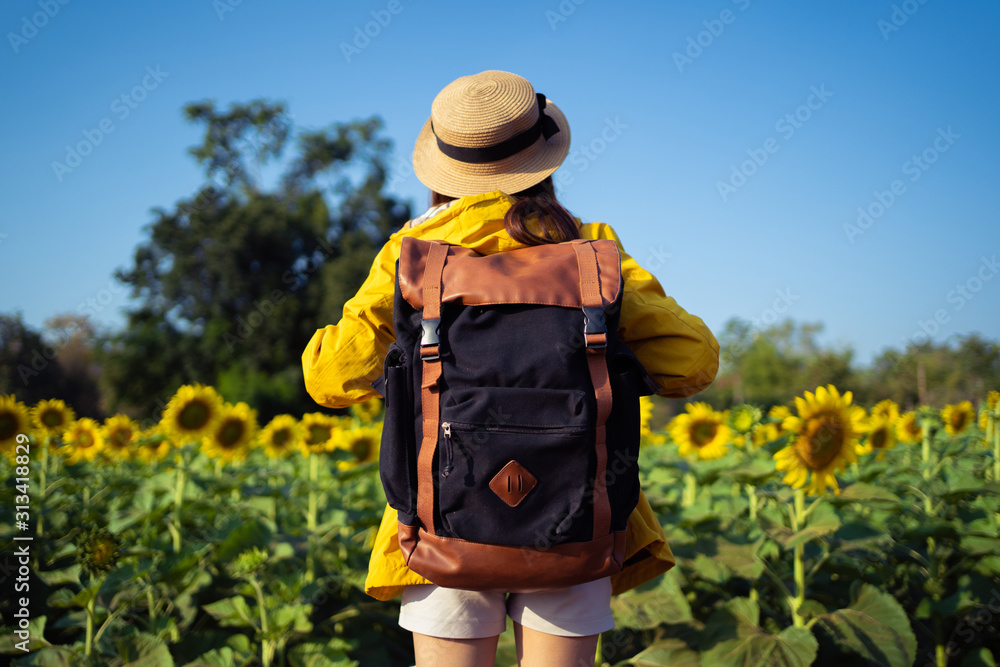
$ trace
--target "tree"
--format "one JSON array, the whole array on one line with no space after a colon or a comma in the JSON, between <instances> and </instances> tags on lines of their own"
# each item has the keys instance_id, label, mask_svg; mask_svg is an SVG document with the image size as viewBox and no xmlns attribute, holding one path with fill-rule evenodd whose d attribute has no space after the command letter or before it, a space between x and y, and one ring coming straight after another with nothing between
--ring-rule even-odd
<instances>
[{"instance_id":1,"label":"tree","mask_svg":"<svg viewBox=\"0 0 1000 667\"><path fill-rule=\"evenodd\" d=\"M185 106L186 118L206 126L202 143L189 151L205 170L207 182L194 196L170 209L155 209L148 240L136 249L132 266L117 273L139 304L129 312L127 329L107 341L102 357L112 406L137 414L152 415L182 382L214 383L229 401L245 400L259 410L263 420L279 412L305 413L316 406L305 393L299 357L315 329L338 320L344 303L361 284L378 249L410 216L409 207L384 192L389 143L378 136L382 123L375 117L298 135L296 154L291 157L273 192L263 190L260 168L282 157L294 130L282 104L258 100L218 112L211 101Z\"/></svg>"}]
</instances>

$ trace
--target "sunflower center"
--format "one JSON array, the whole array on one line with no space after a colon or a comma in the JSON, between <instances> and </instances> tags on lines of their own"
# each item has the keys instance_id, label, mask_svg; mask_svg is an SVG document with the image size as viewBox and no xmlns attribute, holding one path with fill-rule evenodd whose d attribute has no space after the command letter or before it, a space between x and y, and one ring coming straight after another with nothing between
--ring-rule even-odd
<instances>
[{"instance_id":1,"label":"sunflower center","mask_svg":"<svg viewBox=\"0 0 1000 667\"><path fill-rule=\"evenodd\" d=\"M372 444L368 438L360 438L351 443L350 450L359 462L366 460L372 450Z\"/></svg>"},{"instance_id":2,"label":"sunflower center","mask_svg":"<svg viewBox=\"0 0 1000 667\"><path fill-rule=\"evenodd\" d=\"M888 446L889 436L887 428L881 427L876 429L869 434L869 441L874 449L883 449Z\"/></svg>"},{"instance_id":3,"label":"sunflower center","mask_svg":"<svg viewBox=\"0 0 1000 667\"><path fill-rule=\"evenodd\" d=\"M40 417L40 421L46 428L55 428L63 425L64 421L64 417L61 411L52 409L43 411Z\"/></svg>"},{"instance_id":4,"label":"sunflower center","mask_svg":"<svg viewBox=\"0 0 1000 667\"><path fill-rule=\"evenodd\" d=\"M715 437L718 431L718 424L713 421L703 421L699 420L694 422L690 429L690 438L693 444L698 447L703 447L710 443Z\"/></svg>"},{"instance_id":5,"label":"sunflower center","mask_svg":"<svg viewBox=\"0 0 1000 667\"><path fill-rule=\"evenodd\" d=\"M74 442L74 445L79 448L84 449L89 448L95 444L95 439L92 433L88 432L82 432Z\"/></svg>"},{"instance_id":6,"label":"sunflower center","mask_svg":"<svg viewBox=\"0 0 1000 667\"><path fill-rule=\"evenodd\" d=\"M18 420L15 414L9 413L0 413L0 441L4 441L15 437L18 429Z\"/></svg>"},{"instance_id":7,"label":"sunflower center","mask_svg":"<svg viewBox=\"0 0 1000 667\"><path fill-rule=\"evenodd\" d=\"M834 415L822 415L810 421L807 432L804 437L799 439L797 449L800 457L811 470L823 470L832 462L843 449L846 434L843 422Z\"/></svg>"},{"instance_id":8,"label":"sunflower center","mask_svg":"<svg viewBox=\"0 0 1000 667\"><path fill-rule=\"evenodd\" d=\"M330 439L331 431L329 427L317 424L310 426L308 433L308 444L313 446L320 445L326 442Z\"/></svg>"},{"instance_id":9,"label":"sunflower center","mask_svg":"<svg viewBox=\"0 0 1000 667\"><path fill-rule=\"evenodd\" d=\"M272 443L274 447L281 448L288 444L292 438L292 434L290 430L286 428L282 428L273 432L272 439Z\"/></svg>"},{"instance_id":10,"label":"sunflower center","mask_svg":"<svg viewBox=\"0 0 1000 667\"><path fill-rule=\"evenodd\" d=\"M246 430L244 422L239 419L230 418L225 420L217 430L216 434L216 438L219 445L224 448L234 448L243 436Z\"/></svg>"},{"instance_id":11,"label":"sunflower center","mask_svg":"<svg viewBox=\"0 0 1000 667\"><path fill-rule=\"evenodd\" d=\"M126 428L119 428L108 433L107 440L109 445L114 448L119 449L126 448L133 438L133 430Z\"/></svg>"},{"instance_id":12,"label":"sunflower center","mask_svg":"<svg viewBox=\"0 0 1000 667\"><path fill-rule=\"evenodd\" d=\"M109 562L113 554L113 545L108 544L106 541L100 540L93 546L93 550L91 556L95 564L99 566L106 566Z\"/></svg>"},{"instance_id":13,"label":"sunflower center","mask_svg":"<svg viewBox=\"0 0 1000 667\"><path fill-rule=\"evenodd\" d=\"M969 416L967 412L963 410L955 410L951 413L949 422L954 431L959 432L965 429L969 420Z\"/></svg>"},{"instance_id":14,"label":"sunflower center","mask_svg":"<svg viewBox=\"0 0 1000 667\"><path fill-rule=\"evenodd\" d=\"M205 427L211 416L211 409L205 402L197 399L191 401L180 410L178 417L178 422L185 430L196 431Z\"/></svg>"},{"instance_id":15,"label":"sunflower center","mask_svg":"<svg viewBox=\"0 0 1000 667\"><path fill-rule=\"evenodd\" d=\"M745 411L736 416L734 423L735 428L740 431L743 432L749 431L753 425L753 416Z\"/></svg>"}]
</instances>

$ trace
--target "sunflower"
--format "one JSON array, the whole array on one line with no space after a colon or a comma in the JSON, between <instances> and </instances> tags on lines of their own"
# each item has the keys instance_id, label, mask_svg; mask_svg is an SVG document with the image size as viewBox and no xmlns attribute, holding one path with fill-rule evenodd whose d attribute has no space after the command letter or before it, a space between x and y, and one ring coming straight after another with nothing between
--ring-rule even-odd
<instances>
[{"instance_id":1,"label":"sunflower","mask_svg":"<svg viewBox=\"0 0 1000 667\"><path fill-rule=\"evenodd\" d=\"M313 453L322 453L332 451L335 444L339 429L339 420L335 417L322 413L310 413L304 415L301 421L301 425L305 435L302 451L307 456Z\"/></svg>"},{"instance_id":2,"label":"sunflower","mask_svg":"<svg viewBox=\"0 0 1000 667\"><path fill-rule=\"evenodd\" d=\"M731 438L732 432L726 423L727 415L713 410L711 406L703 402L686 405L686 413L679 414L673 419L668 427L672 439L679 447L680 455L696 454L700 460L717 459L725 454L727 444Z\"/></svg>"},{"instance_id":3,"label":"sunflower","mask_svg":"<svg viewBox=\"0 0 1000 667\"><path fill-rule=\"evenodd\" d=\"M37 403L31 411L31 416L36 428L43 436L60 436L76 418L75 412L60 399L46 399Z\"/></svg>"},{"instance_id":4,"label":"sunflower","mask_svg":"<svg viewBox=\"0 0 1000 667\"><path fill-rule=\"evenodd\" d=\"M92 577L105 575L114 568L120 558L120 545L114 534L103 528L94 528L82 536L78 544L77 558L81 565L83 570L89 573Z\"/></svg>"},{"instance_id":5,"label":"sunflower","mask_svg":"<svg viewBox=\"0 0 1000 667\"><path fill-rule=\"evenodd\" d=\"M342 470L350 469L373 461L377 461L379 457L381 434L380 429L370 426L362 426L342 431L337 441L337 448L347 452L351 455L351 459L338 461L338 468Z\"/></svg>"},{"instance_id":6,"label":"sunflower","mask_svg":"<svg viewBox=\"0 0 1000 667\"><path fill-rule=\"evenodd\" d=\"M880 402L873 407L870 414L873 419L885 418L892 422L898 420L900 416L900 410L898 405L892 400L887 399Z\"/></svg>"},{"instance_id":7,"label":"sunflower","mask_svg":"<svg viewBox=\"0 0 1000 667\"><path fill-rule=\"evenodd\" d=\"M25 404L17 401L13 395L0 395L0 452L10 455L14 453L18 435L27 435L30 428L30 413Z\"/></svg>"},{"instance_id":8,"label":"sunflower","mask_svg":"<svg viewBox=\"0 0 1000 667\"><path fill-rule=\"evenodd\" d=\"M158 427L154 427L141 431L137 436L134 445L134 450L133 457L148 463L155 463L163 460L171 450L171 443L168 437L160 431Z\"/></svg>"},{"instance_id":9,"label":"sunflower","mask_svg":"<svg viewBox=\"0 0 1000 667\"><path fill-rule=\"evenodd\" d=\"M922 437L922 430L920 425L917 421L917 416L915 411L910 411L901 415L896 426L896 431L899 441L903 443L916 443L921 441Z\"/></svg>"},{"instance_id":10,"label":"sunflower","mask_svg":"<svg viewBox=\"0 0 1000 667\"><path fill-rule=\"evenodd\" d=\"M240 402L234 405L226 403L220 411L220 418L208 435L204 436L202 443L202 451L210 458L228 461L245 459L250 444L258 429L256 414L245 402Z\"/></svg>"},{"instance_id":11,"label":"sunflower","mask_svg":"<svg viewBox=\"0 0 1000 667\"><path fill-rule=\"evenodd\" d=\"M832 384L826 387L818 387L815 393L805 392L803 397L794 398L799 416L790 416L783 421L783 428L795 437L792 443L774 454L777 469L787 473L782 481L796 488L804 488L811 473L808 493L821 494L829 487L839 492L834 472L857 460L856 446L858 438L866 429L863 409L851 404L852 394L846 391L842 397Z\"/></svg>"},{"instance_id":12,"label":"sunflower","mask_svg":"<svg viewBox=\"0 0 1000 667\"><path fill-rule=\"evenodd\" d=\"M181 386L170 400L165 410L160 424L162 431L170 437L176 445L182 445L188 442L198 442L215 428L221 416L223 400L213 387L196 384Z\"/></svg>"},{"instance_id":13,"label":"sunflower","mask_svg":"<svg viewBox=\"0 0 1000 667\"><path fill-rule=\"evenodd\" d=\"M785 405L775 405L770 408L767 415L770 418L778 421L779 423L785 421L783 420L792 415L789 407Z\"/></svg>"},{"instance_id":14,"label":"sunflower","mask_svg":"<svg viewBox=\"0 0 1000 667\"><path fill-rule=\"evenodd\" d=\"M83 461L92 461L105 448L105 436L101 427L93 418L82 418L73 422L65 432L63 438L65 445L59 452L68 451L68 455L66 459L66 464L73 464Z\"/></svg>"},{"instance_id":15,"label":"sunflower","mask_svg":"<svg viewBox=\"0 0 1000 667\"><path fill-rule=\"evenodd\" d=\"M364 402L351 405L350 410L351 414L362 423L371 423L376 421L382 412L382 401L378 398L373 398Z\"/></svg>"},{"instance_id":16,"label":"sunflower","mask_svg":"<svg viewBox=\"0 0 1000 667\"><path fill-rule=\"evenodd\" d=\"M745 442L751 443L753 447L759 448L782 437L783 434L779 423L770 422L766 423L759 423L754 426L750 434L745 437Z\"/></svg>"},{"instance_id":17,"label":"sunflower","mask_svg":"<svg viewBox=\"0 0 1000 667\"><path fill-rule=\"evenodd\" d=\"M878 451L877 460L883 460L886 450L890 449L896 445L897 439L895 422L889 419L883 412L881 416L872 416L869 421L869 425L865 441L857 445L857 454L869 454Z\"/></svg>"},{"instance_id":18,"label":"sunflower","mask_svg":"<svg viewBox=\"0 0 1000 667\"><path fill-rule=\"evenodd\" d=\"M262 430L259 439L269 457L276 458L283 458L288 456L293 452L302 449L305 438L301 425L293 416L286 414L275 416Z\"/></svg>"},{"instance_id":19,"label":"sunflower","mask_svg":"<svg viewBox=\"0 0 1000 667\"><path fill-rule=\"evenodd\" d=\"M944 423L946 432L951 435L956 435L966 430L975 420L975 414L972 406L971 401L963 401L955 405L947 405L941 412L941 418Z\"/></svg>"},{"instance_id":20,"label":"sunflower","mask_svg":"<svg viewBox=\"0 0 1000 667\"><path fill-rule=\"evenodd\" d=\"M140 433L140 428L138 424L126 415L117 414L105 420L104 426L105 444L104 455L114 460L127 460L135 457L134 445Z\"/></svg>"},{"instance_id":21,"label":"sunflower","mask_svg":"<svg viewBox=\"0 0 1000 667\"><path fill-rule=\"evenodd\" d=\"M986 403L988 410L996 411L1000 405L1000 391L992 390L987 394Z\"/></svg>"},{"instance_id":22,"label":"sunflower","mask_svg":"<svg viewBox=\"0 0 1000 667\"><path fill-rule=\"evenodd\" d=\"M742 404L733 408L729 416L728 424L733 431L741 435L749 434L753 430L754 426L761 421L761 411L757 408L748 404Z\"/></svg>"}]
</instances>

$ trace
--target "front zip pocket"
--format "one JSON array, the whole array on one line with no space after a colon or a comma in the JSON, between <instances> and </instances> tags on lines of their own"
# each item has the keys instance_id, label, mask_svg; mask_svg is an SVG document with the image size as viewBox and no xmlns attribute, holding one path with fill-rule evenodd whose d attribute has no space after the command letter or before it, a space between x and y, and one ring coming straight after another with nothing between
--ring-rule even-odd
<instances>
[{"instance_id":1,"label":"front zip pocket","mask_svg":"<svg viewBox=\"0 0 1000 667\"><path fill-rule=\"evenodd\" d=\"M437 498L441 522L441 535L482 543L543 548L565 542L591 540L593 535L592 495L594 470L596 466L592 430L578 427L502 427L491 424L476 424L449 420L442 424Z\"/></svg>"}]
</instances>

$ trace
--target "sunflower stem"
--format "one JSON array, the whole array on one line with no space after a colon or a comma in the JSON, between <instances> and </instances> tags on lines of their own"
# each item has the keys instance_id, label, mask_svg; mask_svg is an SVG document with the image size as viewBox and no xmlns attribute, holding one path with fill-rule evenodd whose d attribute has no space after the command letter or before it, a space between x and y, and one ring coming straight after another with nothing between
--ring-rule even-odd
<instances>
[{"instance_id":1,"label":"sunflower stem","mask_svg":"<svg viewBox=\"0 0 1000 667\"><path fill-rule=\"evenodd\" d=\"M1000 420L998 420L997 413L1000 409L1000 404L991 415L988 423L992 425L993 447L993 482L1000 482Z\"/></svg>"},{"instance_id":2,"label":"sunflower stem","mask_svg":"<svg viewBox=\"0 0 1000 667\"><path fill-rule=\"evenodd\" d=\"M683 479L684 485L682 500L682 507L691 507L695 502L697 494L697 480L695 476L692 472L689 471L684 473Z\"/></svg>"},{"instance_id":3,"label":"sunflower stem","mask_svg":"<svg viewBox=\"0 0 1000 667\"><path fill-rule=\"evenodd\" d=\"M265 597L261 585L255 576L250 576L248 579L254 589L257 601L261 627L262 641L262 662L264 667L270 667L274 653L274 644L273 640L267 639L269 628L265 604Z\"/></svg>"},{"instance_id":4,"label":"sunflower stem","mask_svg":"<svg viewBox=\"0 0 1000 667\"><path fill-rule=\"evenodd\" d=\"M931 475L931 469L929 464L931 456L931 425L926 421L921 425L922 437L921 460L924 480L929 480Z\"/></svg>"},{"instance_id":5,"label":"sunflower stem","mask_svg":"<svg viewBox=\"0 0 1000 667\"><path fill-rule=\"evenodd\" d=\"M185 463L183 459L177 469L174 502L173 530L171 531L174 553L180 553L181 549L181 533L182 509L185 480Z\"/></svg>"},{"instance_id":6,"label":"sunflower stem","mask_svg":"<svg viewBox=\"0 0 1000 667\"><path fill-rule=\"evenodd\" d=\"M156 619L156 612L152 588L152 585L146 589L146 596L150 626L152 628L155 623Z\"/></svg>"},{"instance_id":7,"label":"sunflower stem","mask_svg":"<svg viewBox=\"0 0 1000 667\"><path fill-rule=\"evenodd\" d=\"M749 517L752 522L757 520L758 503L759 499L756 493L756 489L754 485L747 482L744 487L748 497L749 507Z\"/></svg>"},{"instance_id":8,"label":"sunflower stem","mask_svg":"<svg viewBox=\"0 0 1000 667\"><path fill-rule=\"evenodd\" d=\"M317 500L316 487L318 479L318 454L312 452L309 458L309 485L307 519L308 542L305 579L307 583L314 581L315 577L315 558L317 515Z\"/></svg>"},{"instance_id":9,"label":"sunflower stem","mask_svg":"<svg viewBox=\"0 0 1000 667\"><path fill-rule=\"evenodd\" d=\"M93 649L94 633L94 623L96 612L96 599L103 581L103 577L97 579L97 585L93 594L88 601L86 607L86 623L85 646L85 656L90 657Z\"/></svg>"},{"instance_id":10,"label":"sunflower stem","mask_svg":"<svg viewBox=\"0 0 1000 667\"><path fill-rule=\"evenodd\" d=\"M804 627L805 622L800 612L801 607L805 600L804 547L804 543L799 541L794 548L793 555L795 590L795 595L789 601L794 627ZM798 532L804 520L805 510L805 497L803 489L796 489L794 497L794 508L790 515L793 534Z\"/></svg>"},{"instance_id":11,"label":"sunflower stem","mask_svg":"<svg viewBox=\"0 0 1000 667\"><path fill-rule=\"evenodd\" d=\"M49 435L43 437L42 450L42 456L39 475L39 507L38 516L36 524L36 534L39 538L43 538L44 528L44 504L46 495L47 483L47 475L49 440Z\"/></svg>"}]
</instances>

